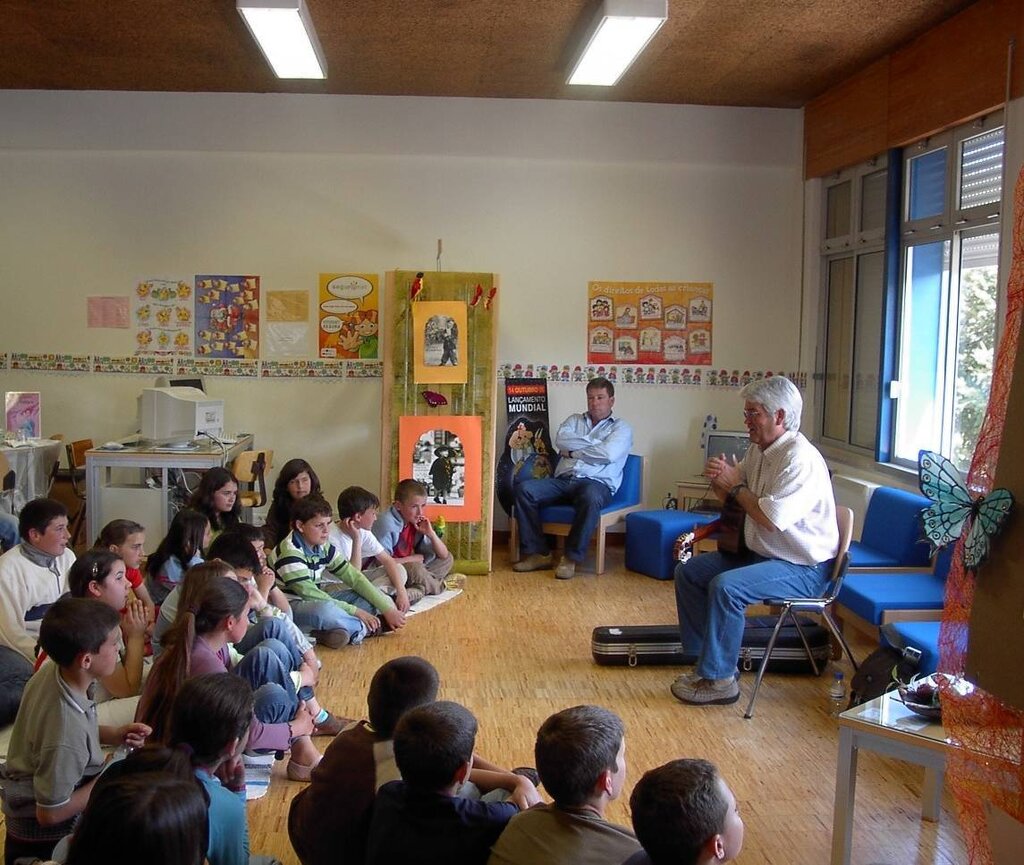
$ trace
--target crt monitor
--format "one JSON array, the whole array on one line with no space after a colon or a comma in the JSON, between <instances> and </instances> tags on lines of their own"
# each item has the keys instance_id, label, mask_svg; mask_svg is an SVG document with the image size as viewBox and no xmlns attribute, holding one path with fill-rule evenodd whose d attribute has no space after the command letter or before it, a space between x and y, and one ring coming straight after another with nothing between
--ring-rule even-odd
<instances>
[{"instance_id":1,"label":"crt monitor","mask_svg":"<svg viewBox=\"0 0 1024 865\"><path fill-rule=\"evenodd\" d=\"M706 459L724 454L727 459L734 458L738 462L743 459L750 444L749 434L745 431L712 430L707 434L706 451Z\"/></svg>"},{"instance_id":2,"label":"crt monitor","mask_svg":"<svg viewBox=\"0 0 1024 865\"><path fill-rule=\"evenodd\" d=\"M189 441L201 433L222 437L224 428L224 400L211 398L201 391L190 387L158 387L154 388L144 388L139 399L140 427L142 438L150 441L164 443Z\"/></svg>"}]
</instances>

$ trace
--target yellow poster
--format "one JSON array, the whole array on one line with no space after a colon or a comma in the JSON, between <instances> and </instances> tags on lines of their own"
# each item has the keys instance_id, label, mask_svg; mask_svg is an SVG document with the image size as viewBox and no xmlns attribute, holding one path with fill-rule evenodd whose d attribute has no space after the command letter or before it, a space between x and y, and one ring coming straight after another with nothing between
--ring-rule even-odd
<instances>
[{"instance_id":1,"label":"yellow poster","mask_svg":"<svg viewBox=\"0 0 1024 865\"><path fill-rule=\"evenodd\" d=\"M449 383L466 383L468 366L466 354L468 339L466 303L461 301L413 301L412 305L413 315L413 351L415 382L432 384Z\"/></svg>"},{"instance_id":2,"label":"yellow poster","mask_svg":"<svg viewBox=\"0 0 1024 865\"><path fill-rule=\"evenodd\" d=\"M377 274L320 273L319 280L318 329L319 358L352 358L375 360L380 358L379 339L379 279Z\"/></svg>"},{"instance_id":3,"label":"yellow poster","mask_svg":"<svg viewBox=\"0 0 1024 865\"><path fill-rule=\"evenodd\" d=\"M658 283L654 282L592 282L588 283L587 359L589 364L662 364L710 365L712 361L713 282Z\"/></svg>"}]
</instances>

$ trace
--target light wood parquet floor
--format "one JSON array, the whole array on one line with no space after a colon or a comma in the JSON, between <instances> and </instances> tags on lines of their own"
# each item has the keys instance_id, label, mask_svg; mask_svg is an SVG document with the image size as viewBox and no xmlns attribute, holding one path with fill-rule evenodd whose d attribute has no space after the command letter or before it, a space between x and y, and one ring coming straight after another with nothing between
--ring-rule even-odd
<instances>
[{"instance_id":1,"label":"light wood parquet floor","mask_svg":"<svg viewBox=\"0 0 1024 865\"><path fill-rule=\"evenodd\" d=\"M623 570L621 548L609 549L609 570L600 577L585 572L568 582L556 581L551 572L513 574L502 550L496 551L496 571L489 576L471 577L463 595L434 610L414 617L402 632L336 651L322 650L323 668L318 694L323 705L346 717L365 717L365 696L370 678L382 662L399 655L418 654L430 660L441 673L441 697L465 704L480 722L478 753L506 766L533 765L532 749L536 729L549 714L571 705L596 702L615 711L625 720L628 774L623 796L610 807L609 820L629 824L628 794L643 771L680 756L701 756L716 762L736 794L746 826L746 843L738 862L771 865L822 865L829 861L837 747L837 724L827 713L827 677L767 675L752 720L742 718L754 674L742 677L743 698L733 706L696 708L681 705L668 692L678 668L608 668L595 665L590 656L590 633L596 625L661 623L675 621L673 586ZM853 852L853 865L901 865L931 863L958 865L967 859L948 792L938 825L919 819L923 769L869 753L860 756ZM279 762L268 795L248 807L253 852L276 855L287 865L297 863L286 832L288 801L302 786L287 780ZM872 646L860 642L854 649L862 657ZM848 681L853 671L843 662Z\"/></svg>"}]
</instances>

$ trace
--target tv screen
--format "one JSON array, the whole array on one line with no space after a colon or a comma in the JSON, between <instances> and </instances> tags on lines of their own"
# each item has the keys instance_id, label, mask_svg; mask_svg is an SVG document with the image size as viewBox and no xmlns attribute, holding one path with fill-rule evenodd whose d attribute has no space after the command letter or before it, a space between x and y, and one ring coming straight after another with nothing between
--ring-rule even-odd
<instances>
[{"instance_id":1,"label":"tv screen","mask_svg":"<svg viewBox=\"0 0 1024 865\"><path fill-rule=\"evenodd\" d=\"M746 431L728 431L716 430L708 433L706 448L706 457L720 456L724 454L727 459L734 458L738 462L743 459L750 444L749 436Z\"/></svg>"}]
</instances>

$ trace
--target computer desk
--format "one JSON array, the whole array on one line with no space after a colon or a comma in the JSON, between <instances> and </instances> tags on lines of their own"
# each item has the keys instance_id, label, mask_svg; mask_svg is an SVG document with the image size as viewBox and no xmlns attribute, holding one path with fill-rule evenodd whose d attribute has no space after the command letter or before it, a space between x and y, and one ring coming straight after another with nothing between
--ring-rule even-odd
<instances>
[{"instance_id":1,"label":"computer desk","mask_svg":"<svg viewBox=\"0 0 1024 865\"><path fill-rule=\"evenodd\" d=\"M90 543L110 520L118 518L134 519L146 527L146 552L151 552L166 534L171 520L169 494L172 472L176 470L201 472L214 467L227 466L241 453L254 447L254 435L248 434L236 438L233 444L220 445L206 439L196 449L178 450L129 444L118 450L95 448L86 452L86 475L87 537ZM115 482L111 473L122 469L137 470L136 480L128 484L121 477ZM158 482L152 488L145 483L146 473L158 472Z\"/></svg>"}]
</instances>

